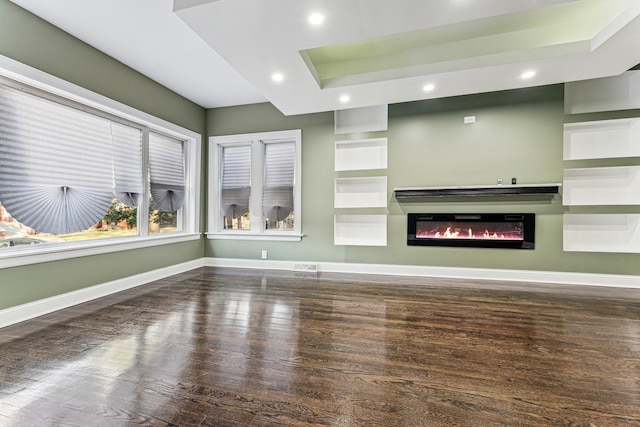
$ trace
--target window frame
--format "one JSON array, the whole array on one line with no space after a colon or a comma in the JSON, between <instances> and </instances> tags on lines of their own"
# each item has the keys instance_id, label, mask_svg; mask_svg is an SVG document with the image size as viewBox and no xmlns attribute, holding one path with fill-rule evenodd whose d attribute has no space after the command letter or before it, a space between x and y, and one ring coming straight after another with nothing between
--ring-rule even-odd
<instances>
[{"instance_id":1,"label":"window frame","mask_svg":"<svg viewBox=\"0 0 640 427\"><path fill-rule=\"evenodd\" d=\"M144 146L148 146L149 132L159 133L180 140L184 143L185 190L184 214L178 216L182 224L182 231L148 234L148 218L145 223L146 214L139 216L138 236L120 237L17 247L4 251L0 251L0 269L32 264L142 248L200 239L199 222L200 209L201 143L201 135L197 133L86 89L4 56L0 55L0 79L12 86L82 110L142 129ZM148 157L143 154L143 177L148 173ZM145 194L148 194L148 183L145 182Z\"/></svg>"},{"instance_id":2,"label":"window frame","mask_svg":"<svg viewBox=\"0 0 640 427\"><path fill-rule=\"evenodd\" d=\"M298 129L290 130L219 136L209 137L208 143L209 151L208 168L209 172L208 187L208 230L205 235L209 239L250 240L297 241L302 240L302 194L301 171L302 131ZM264 175L264 144L281 142L293 141L295 145L294 188L294 230L272 230L265 229L262 201L262 194ZM220 209L222 162L222 148L231 146L251 144L251 189L250 203L259 203L259 207L250 209L251 222L252 226L251 230L238 230L224 229L223 218Z\"/></svg>"}]
</instances>

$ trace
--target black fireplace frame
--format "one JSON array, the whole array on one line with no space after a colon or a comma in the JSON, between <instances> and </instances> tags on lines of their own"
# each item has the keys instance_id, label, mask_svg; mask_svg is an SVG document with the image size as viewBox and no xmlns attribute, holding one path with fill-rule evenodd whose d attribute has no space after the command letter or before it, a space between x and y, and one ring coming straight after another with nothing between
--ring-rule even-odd
<instances>
[{"instance_id":1,"label":"black fireplace frame","mask_svg":"<svg viewBox=\"0 0 640 427\"><path fill-rule=\"evenodd\" d=\"M460 247L483 248L524 249L535 249L535 214L529 213L519 213L497 214L493 213L483 214L465 214L461 213L441 214L419 213L411 213L407 215L407 245L412 246L437 246ZM494 222L498 223L511 222L524 222L523 240L458 238L453 239L437 238L416 238L417 223L426 221L432 221L449 222L463 221L466 223L471 223L475 222L482 223Z\"/></svg>"}]
</instances>

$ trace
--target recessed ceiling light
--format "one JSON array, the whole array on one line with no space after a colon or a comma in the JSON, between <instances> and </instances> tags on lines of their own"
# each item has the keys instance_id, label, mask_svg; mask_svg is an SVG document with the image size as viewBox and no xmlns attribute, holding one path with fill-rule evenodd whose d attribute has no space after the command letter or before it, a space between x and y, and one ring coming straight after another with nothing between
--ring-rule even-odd
<instances>
[{"instance_id":1,"label":"recessed ceiling light","mask_svg":"<svg viewBox=\"0 0 640 427\"><path fill-rule=\"evenodd\" d=\"M320 13L315 12L309 15L308 19L309 23L316 26L322 24L325 18L323 17L325 16Z\"/></svg>"},{"instance_id":2,"label":"recessed ceiling light","mask_svg":"<svg viewBox=\"0 0 640 427\"><path fill-rule=\"evenodd\" d=\"M350 98L348 95L342 95L343 96L340 96L339 100L341 101L339 102L345 103L349 102Z\"/></svg>"},{"instance_id":3,"label":"recessed ceiling light","mask_svg":"<svg viewBox=\"0 0 640 427\"><path fill-rule=\"evenodd\" d=\"M429 92L434 90L435 89L435 85L433 84L425 84L422 89L423 89L424 92Z\"/></svg>"},{"instance_id":4,"label":"recessed ceiling light","mask_svg":"<svg viewBox=\"0 0 640 427\"><path fill-rule=\"evenodd\" d=\"M284 75L281 73L275 73L271 75L273 81L274 80L276 82L282 82L284 79Z\"/></svg>"},{"instance_id":5,"label":"recessed ceiling light","mask_svg":"<svg viewBox=\"0 0 640 427\"><path fill-rule=\"evenodd\" d=\"M528 79L532 78L536 75L536 71L530 70L521 74L521 78L524 79Z\"/></svg>"}]
</instances>

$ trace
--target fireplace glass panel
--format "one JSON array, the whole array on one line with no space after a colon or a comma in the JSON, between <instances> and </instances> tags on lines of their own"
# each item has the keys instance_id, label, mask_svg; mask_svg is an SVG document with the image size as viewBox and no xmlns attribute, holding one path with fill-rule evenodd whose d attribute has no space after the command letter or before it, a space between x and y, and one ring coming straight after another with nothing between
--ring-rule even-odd
<instances>
[{"instance_id":1,"label":"fireplace glass panel","mask_svg":"<svg viewBox=\"0 0 640 427\"><path fill-rule=\"evenodd\" d=\"M408 214L407 245L501 248L520 249L533 249L535 234L535 214Z\"/></svg>"},{"instance_id":2,"label":"fireplace glass panel","mask_svg":"<svg viewBox=\"0 0 640 427\"><path fill-rule=\"evenodd\" d=\"M497 223L493 222L437 221L418 221L416 227L416 238L421 239L493 239L524 240L524 222L511 222Z\"/></svg>"}]
</instances>

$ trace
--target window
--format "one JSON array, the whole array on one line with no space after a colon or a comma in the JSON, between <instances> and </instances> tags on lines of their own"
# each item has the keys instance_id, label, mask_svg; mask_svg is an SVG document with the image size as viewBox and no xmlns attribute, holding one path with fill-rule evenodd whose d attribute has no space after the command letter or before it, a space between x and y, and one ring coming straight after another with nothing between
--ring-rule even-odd
<instances>
[{"instance_id":1,"label":"window","mask_svg":"<svg viewBox=\"0 0 640 427\"><path fill-rule=\"evenodd\" d=\"M287 240L301 240L301 193L300 188L301 130L286 131L216 137L210 138L210 184L211 194L209 208L209 238Z\"/></svg>"},{"instance_id":2,"label":"window","mask_svg":"<svg viewBox=\"0 0 640 427\"><path fill-rule=\"evenodd\" d=\"M142 131L11 87L0 84L0 183L0 202L11 217L29 231L24 237L32 236L47 240L86 230L95 225L97 230L101 228L99 223L109 211L112 204L135 210L143 193L142 172ZM5 226L3 230L6 238L11 239L19 230Z\"/></svg>"},{"instance_id":3,"label":"window","mask_svg":"<svg viewBox=\"0 0 640 427\"><path fill-rule=\"evenodd\" d=\"M180 219L185 196L184 150L183 142L176 139L151 132L149 136L149 168L151 201L149 211L149 233L173 231L181 231L183 223Z\"/></svg>"},{"instance_id":4,"label":"window","mask_svg":"<svg viewBox=\"0 0 640 427\"><path fill-rule=\"evenodd\" d=\"M38 260L4 263L7 258L57 253L53 259L71 258L73 249L82 250L74 256L85 256L84 249L101 246L119 246L116 250L146 246L152 236L180 241L188 234L197 233L197 201L199 141L196 134L145 114L4 58L0 56L0 266L29 264ZM23 82L16 69L30 75L28 86Z\"/></svg>"},{"instance_id":5,"label":"window","mask_svg":"<svg viewBox=\"0 0 640 427\"><path fill-rule=\"evenodd\" d=\"M250 230L251 228L249 217L249 206L251 191L251 142L245 145L220 146L222 169L221 174L220 197L220 212L223 222L222 227L225 229Z\"/></svg>"}]
</instances>

